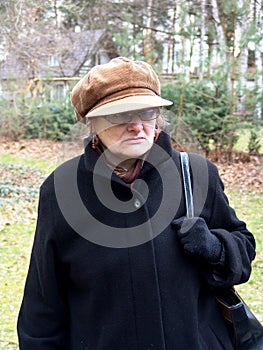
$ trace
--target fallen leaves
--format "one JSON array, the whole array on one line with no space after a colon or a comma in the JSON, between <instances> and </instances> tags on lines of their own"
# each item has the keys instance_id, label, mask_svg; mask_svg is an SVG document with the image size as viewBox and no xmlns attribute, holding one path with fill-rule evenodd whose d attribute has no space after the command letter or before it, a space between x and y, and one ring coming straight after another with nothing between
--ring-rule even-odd
<instances>
[{"instance_id":1,"label":"fallen leaves","mask_svg":"<svg viewBox=\"0 0 263 350\"><path fill-rule=\"evenodd\" d=\"M258 164L254 162L245 163L241 162L237 163L229 164L216 164L218 168L221 177L224 183L226 188L230 190L239 190L244 191L242 190L257 192L263 192L263 185L262 170Z\"/></svg>"},{"instance_id":2,"label":"fallen leaves","mask_svg":"<svg viewBox=\"0 0 263 350\"><path fill-rule=\"evenodd\" d=\"M60 151L61 147L61 143L48 140L42 140L38 139L28 140L10 141L6 139L0 139L1 147L0 154L6 154L17 155L21 156L25 158L33 158L47 160L52 160L56 161L57 155Z\"/></svg>"}]
</instances>

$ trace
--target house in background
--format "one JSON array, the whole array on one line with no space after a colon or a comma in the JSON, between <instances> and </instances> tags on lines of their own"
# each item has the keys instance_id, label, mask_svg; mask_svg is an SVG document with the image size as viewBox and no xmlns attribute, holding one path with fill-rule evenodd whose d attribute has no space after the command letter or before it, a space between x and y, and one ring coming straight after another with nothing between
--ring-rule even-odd
<instances>
[{"instance_id":1,"label":"house in background","mask_svg":"<svg viewBox=\"0 0 263 350\"><path fill-rule=\"evenodd\" d=\"M106 63L111 59L118 56L118 52L115 43L109 34L104 30L90 30L88 31L83 31L60 33L56 35L53 33L47 33L32 37L21 39L16 47L10 52L0 62L0 98L4 98L13 99L16 94L27 91L33 98L37 95L49 100L60 99L64 97L73 81L74 83L87 73L93 65ZM45 87L49 86L50 95L46 97Z\"/></svg>"}]
</instances>

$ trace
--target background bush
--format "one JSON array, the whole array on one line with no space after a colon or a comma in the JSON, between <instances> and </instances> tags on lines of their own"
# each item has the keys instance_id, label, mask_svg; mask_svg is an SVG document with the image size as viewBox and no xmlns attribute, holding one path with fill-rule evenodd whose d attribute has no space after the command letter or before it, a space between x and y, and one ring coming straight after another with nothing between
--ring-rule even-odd
<instances>
[{"instance_id":1,"label":"background bush","mask_svg":"<svg viewBox=\"0 0 263 350\"><path fill-rule=\"evenodd\" d=\"M168 113L168 117L170 124L171 135L175 142L178 138L178 130L181 125L187 125L194 137L198 142L202 150L208 151L212 149L225 149L229 147L231 136L234 142L243 135L241 134L246 128L250 134L247 149L250 153L260 152L262 144L261 137L262 120L253 120L253 114L247 114L246 119L230 115L231 98L231 94L227 85L222 78L222 83L209 83L205 80L191 80L187 82L177 81L162 83L162 96L174 102L170 109L173 113ZM69 92L63 99L58 100L43 98L43 95L33 98L25 94L14 94L13 99L0 99L0 135L5 136L12 140L40 138L38 139L62 140L68 133L76 122L73 108L70 104ZM180 138L181 143L186 145L190 143L185 132L185 139ZM50 96L50 87L46 87L45 96Z\"/></svg>"},{"instance_id":2,"label":"background bush","mask_svg":"<svg viewBox=\"0 0 263 350\"><path fill-rule=\"evenodd\" d=\"M0 99L0 106L1 113L0 117L1 135L6 136L11 139L16 140L23 138L34 138L56 140L62 140L75 122L75 115L68 96L66 96L63 100L49 101L44 101L39 97L32 99L23 95L19 95L10 100Z\"/></svg>"},{"instance_id":3,"label":"background bush","mask_svg":"<svg viewBox=\"0 0 263 350\"><path fill-rule=\"evenodd\" d=\"M223 84L219 86L208 86L207 81L190 81L181 85L178 83L167 83L162 85L162 96L173 101L174 103L171 109L174 113L170 121L172 128L182 121L188 125L204 150L210 149L212 141L214 148L222 149L227 147L229 143L229 135L231 124L229 123L230 107L230 95L226 86Z\"/></svg>"}]
</instances>

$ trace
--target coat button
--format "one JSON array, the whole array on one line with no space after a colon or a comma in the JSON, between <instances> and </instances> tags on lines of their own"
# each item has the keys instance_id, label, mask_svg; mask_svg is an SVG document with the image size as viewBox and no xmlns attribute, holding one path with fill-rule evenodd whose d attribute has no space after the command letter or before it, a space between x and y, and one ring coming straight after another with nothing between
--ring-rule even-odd
<instances>
[{"instance_id":1,"label":"coat button","mask_svg":"<svg viewBox=\"0 0 263 350\"><path fill-rule=\"evenodd\" d=\"M134 202L135 209L136 207L137 209L140 208L141 204L139 200L137 198Z\"/></svg>"}]
</instances>

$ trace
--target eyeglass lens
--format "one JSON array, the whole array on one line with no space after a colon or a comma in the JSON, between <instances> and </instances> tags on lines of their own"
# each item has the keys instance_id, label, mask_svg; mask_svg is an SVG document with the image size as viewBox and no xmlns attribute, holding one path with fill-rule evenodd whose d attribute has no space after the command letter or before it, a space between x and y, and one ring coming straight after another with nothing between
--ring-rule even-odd
<instances>
[{"instance_id":1,"label":"eyeglass lens","mask_svg":"<svg viewBox=\"0 0 263 350\"><path fill-rule=\"evenodd\" d=\"M156 119L158 114L156 113L158 112L157 109L147 109L149 110L135 111L127 113L122 113L110 115L106 116L105 119L109 121L109 122L113 124L117 124L128 123L132 121L134 117L139 117L141 121L148 121Z\"/></svg>"}]
</instances>

